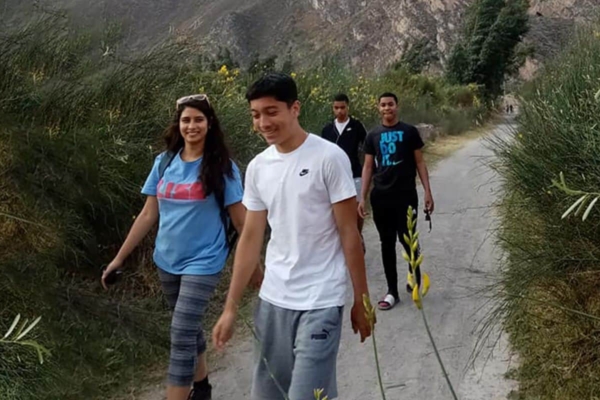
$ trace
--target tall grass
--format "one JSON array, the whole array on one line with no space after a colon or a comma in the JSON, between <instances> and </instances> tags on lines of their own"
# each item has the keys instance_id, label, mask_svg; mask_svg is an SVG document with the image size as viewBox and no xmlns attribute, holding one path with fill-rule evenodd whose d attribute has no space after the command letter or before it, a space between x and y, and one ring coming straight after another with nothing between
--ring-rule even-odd
<instances>
[{"instance_id":1,"label":"tall grass","mask_svg":"<svg viewBox=\"0 0 600 400\"><path fill-rule=\"evenodd\" d=\"M549 65L533 83L524 89L517 133L510 139L498 142L496 150L500 160L497 168L503 177L506 193L501 209L502 215L501 241L509 252L500 293L502 301L496 315L505 318L514 346L520 353L521 365L517 373L521 383L521 399L571 399L596 398L600 392L600 340L598 319L589 316L600 316L600 244L600 226L596 209L585 222L575 215L566 220L560 218L575 199L551 184L562 172L570 186L585 192L597 192L600 175L600 127L598 123L600 79L600 26L596 25L581 30L568 50L558 59Z\"/></svg>"},{"instance_id":2,"label":"tall grass","mask_svg":"<svg viewBox=\"0 0 600 400\"><path fill-rule=\"evenodd\" d=\"M161 134L173 115L175 98L192 93L207 92L216 108L237 161L243 167L265 144L252 130L244 91L254 77L242 71L226 68L208 69L197 46L189 41L177 40L132 55L124 51L116 28L86 32L77 30L63 14L41 14L16 30L0 31L0 275L0 331L9 327L18 312L29 318L43 314L44 320L32 337L51 352L43 366L34 355L16 346L0 355L0 399L58 399L105 398L148 377L148 368L167 358L168 318L150 258L151 238L130 258L131 267L124 282L109 296L99 290L99 268L114 256L143 202L139 190L161 145ZM341 90L350 94L352 112L370 126L376 119L376 95L385 90L397 91L410 122L430 122L443 125L452 119L463 119L456 132L471 126L485 111L477 104L477 89L450 86L439 80L397 71L378 77L355 76L351 71L331 65L295 72L303 105L301 123L309 130L318 134L323 124L332 117L330 110L331 95Z\"/></svg>"}]
</instances>

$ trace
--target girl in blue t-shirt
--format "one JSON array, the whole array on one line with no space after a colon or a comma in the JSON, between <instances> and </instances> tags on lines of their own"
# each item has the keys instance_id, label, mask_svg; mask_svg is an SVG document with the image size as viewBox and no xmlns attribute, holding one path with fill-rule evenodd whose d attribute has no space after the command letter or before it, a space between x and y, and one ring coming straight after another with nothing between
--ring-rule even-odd
<instances>
[{"instance_id":1,"label":"girl in blue t-shirt","mask_svg":"<svg viewBox=\"0 0 600 400\"><path fill-rule=\"evenodd\" d=\"M102 282L105 288L109 275L123 266L123 262L158 221L158 231L155 244L154 259L166 298L173 312L171 327L171 349L168 375L167 400L206 400L211 398L211 388L208 379L205 351L206 345L201 325L201 319L217 285L229 252L226 226L230 218L236 230L241 233L246 210L242 203L243 191L239 169L231 160L217 116L206 95L190 95L177 100L177 113L165 136L166 150L157 157L142 190L148 199L116 257L103 273ZM255 285L261 283L260 267L254 278Z\"/></svg>"}]
</instances>

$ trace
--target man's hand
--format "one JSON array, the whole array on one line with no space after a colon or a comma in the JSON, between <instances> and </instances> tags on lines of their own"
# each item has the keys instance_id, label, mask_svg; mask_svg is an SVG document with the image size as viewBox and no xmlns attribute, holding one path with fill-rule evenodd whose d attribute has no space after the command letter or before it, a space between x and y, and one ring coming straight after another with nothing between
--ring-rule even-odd
<instances>
[{"instance_id":1,"label":"man's hand","mask_svg":"<svg viewBox=\"0 0 600 400\"><path fill-rule=\"evenodd\" d=\"M368 214L366 211L365 202L364 200L360 200L359 204L358 205L358 214L360 218L365 219Z\"/></svg>"},{"instance_id":2,"label":"man's hand","mask_svg":"<svg viewBox=\"0 0 600 400\"><path fill-rule=\"evenodd\" d=\"M225 310L215 325L213 329L213 345L217 350L222 351L227 343L233 335L234 326L236 315L234 311Z\"/></svg>"},{"instance_id":3,"label":"man's hand","mask_svg":"<svg viewBox=\"0 0 600 400\"><path fill-rule=\"evenodd\" d=\"M434 201L432 195L430 191L426 191L428 192L425 192L425 208L431 215L434 211L434 205L435 207Z\"/></svg>"},{"instance_id":4,"label":"man's hand","mask_svg":"<svg viewBox=\"0 0 600 400\"><path fill-rule=\"evenodd\" d=\"M431 215L434 211L434 204L433 197L431 191L429 179L429 175L422 151L418 149L414 151L415 160L417 167L417 171L425 193L425 208Z\"/></svg>"},{"instance_id":5,"label":"man's hand","mask_svg":"<svg viewBox=\"0 0 600 400\"><path fill-rule=\"evenodd\" d=\"M354 301L354 305L351 311L351 321L353 330L355 334L360 332L361 340L362 344L365 340L365 339L371 336L371 326L367 318L365 308L361 298Z\"/></svg>"}]
</instances>

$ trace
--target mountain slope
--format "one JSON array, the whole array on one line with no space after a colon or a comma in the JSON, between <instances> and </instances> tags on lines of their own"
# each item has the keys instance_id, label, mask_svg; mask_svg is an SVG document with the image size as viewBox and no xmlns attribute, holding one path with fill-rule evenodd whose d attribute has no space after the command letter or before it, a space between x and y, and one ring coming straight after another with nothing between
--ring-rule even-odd
<instances>
[{"instance_id":1,"label":"mountain slope","mask_svg":"<svg viewBox=\"0 0 600 400\"><path fill-rule=\"evenodd\" d=\"M474 0L204 0L101 0L91 4L86 0L56 0L49 3L54 7L64 7L75 12L84 24L101 24L115 20L123 23L126 43L134 48L153 44L171 35L179 35L191 37L198 41L205 50L215 53L222 47L228 48L234 58L246 65L255 53L265 56L292 53L297 64L313 63L319 56L328 55L338 57L345 63L368 70L380 70L399 59L415 43L427 43L436 59L443 63L459 31L466 7ZM554 43L572 29L573 21L589 18L592 9L600 4L600 0L531 0L532 30L532 43L541 50L539 57L547 56ZM4 0L3 21L13 10L25 7L20 0Z\"/></svg>"}]
</instances>

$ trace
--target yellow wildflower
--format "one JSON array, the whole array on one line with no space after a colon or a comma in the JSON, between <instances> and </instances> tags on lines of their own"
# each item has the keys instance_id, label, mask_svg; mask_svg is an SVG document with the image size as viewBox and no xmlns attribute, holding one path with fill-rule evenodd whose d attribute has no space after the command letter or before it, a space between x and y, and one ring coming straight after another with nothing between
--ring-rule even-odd
<instances>
[{"instance_id":1,"label":"yellow wildflower","mask_svg":"<svg viewBox=\"0 0 600 400\"><path fill-rule=\"evenodd\" d=\"M328 400L328 396L322 397L324 390L325 389L314 389L314 396L315 400Z\"/></svg>"},{"instance_id":2,"label":"yellow wildflower","mask_svg":"<svg viewBox=\"0 0 600 400\"><path fill-rule=\"evenodd\" d=\"M223 66L219 69L218 74L225 76L228 76L229 74L229 73L228 69L226 65L221 65Z\"/></svg>"},{"instance_id":3,"label":"yellow wildflower","mask_svg":"<svg viewBox=\"0 0 600 400\"><path fill-rule=\"evenodd\" d=\"M46 130L49 137L57 137L60 131L60 127L57 125L54 125L50 126L46 126Z\"/></svg>"},{"instance_id":4,"label":"yellow wildflower","mask_svg":"<svg viewBox=\"0 0 600 400\"><path fill-rule=\"evenodd\" d=\"M298 75L294 72L291 72L290 76L295 79L297 76Z\"/></svg>"},{"instance_id":5,"label":"yellow wildflower","mask_svg":"<svg viewBox=\"0 0 600 400\"><path fill-rule=\"evenodd\" d=\"M41 81L45 78L45 74L43 70L35 70L37 71L30 72L30 74L34 83L37 83Z\"/></svg>"}]
</instances>

